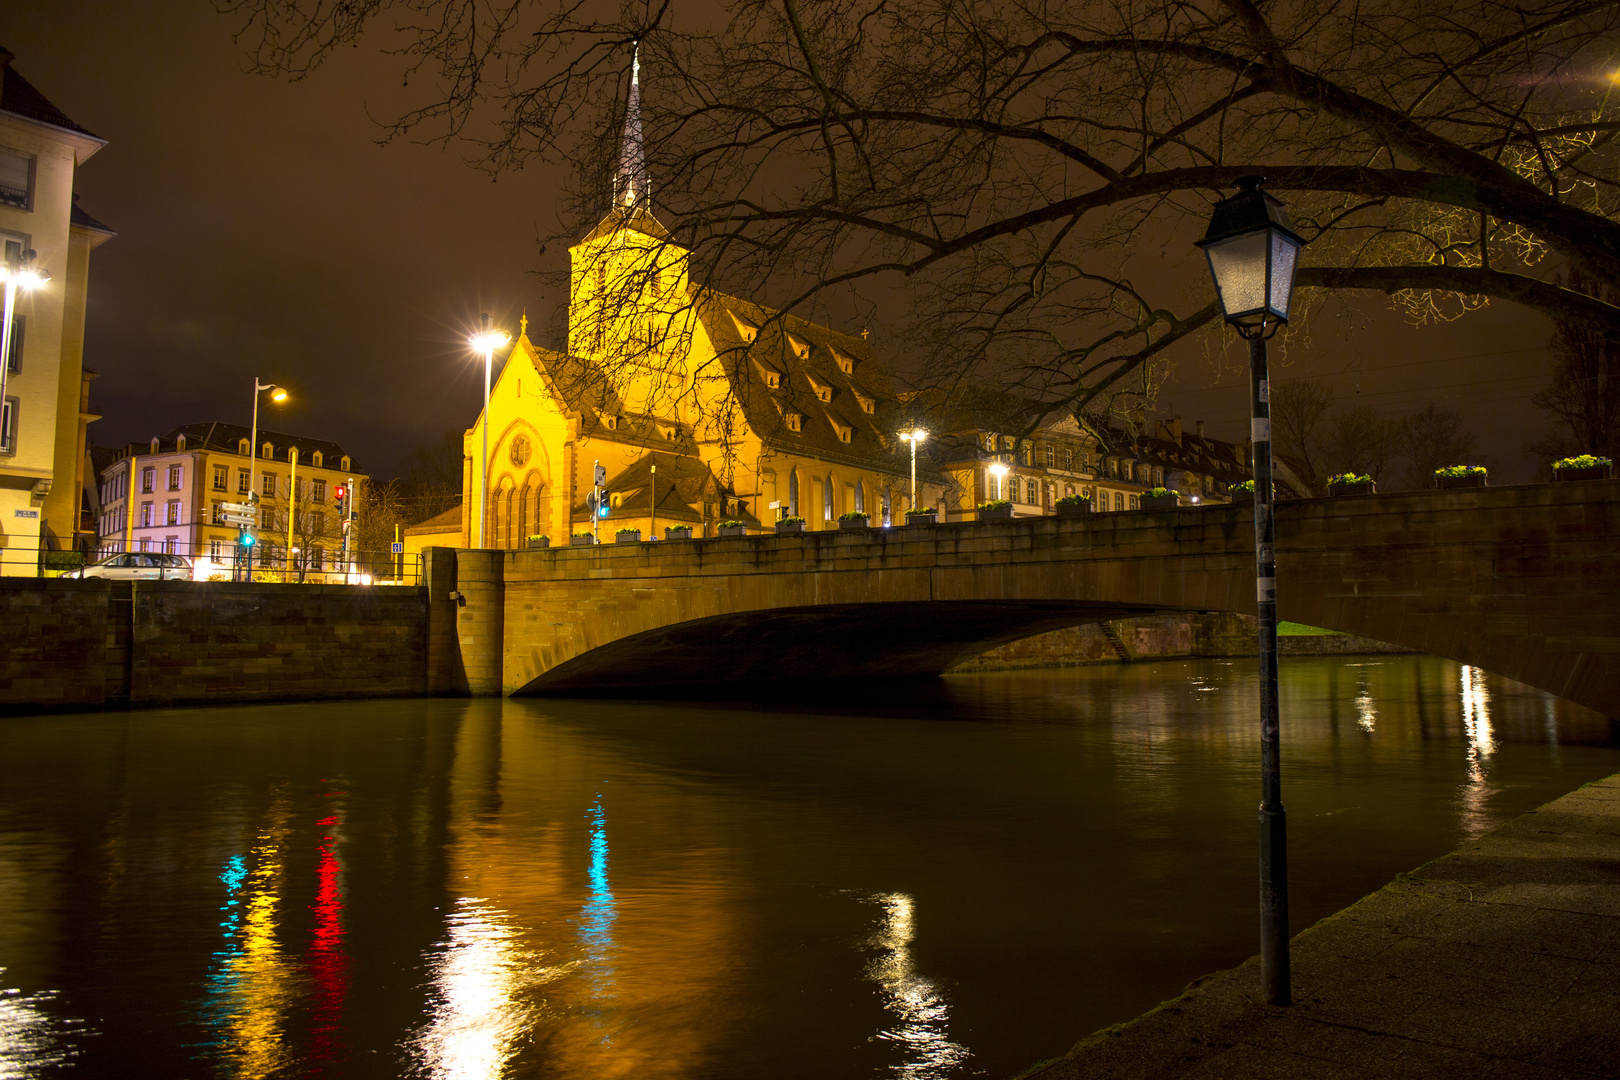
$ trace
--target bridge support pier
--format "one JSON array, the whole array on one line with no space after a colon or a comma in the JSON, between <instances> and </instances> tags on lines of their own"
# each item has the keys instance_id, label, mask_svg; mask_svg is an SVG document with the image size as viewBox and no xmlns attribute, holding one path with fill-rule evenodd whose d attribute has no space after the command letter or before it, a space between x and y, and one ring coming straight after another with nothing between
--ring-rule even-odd
<instances>
[{"instance_id":1,"label":"bridge support pier","mask_svg":"<svg viewBox=\"0 0 1620 1080\"><path fill-rule=\"evenodd\" d=\"M455 553L457 603L456 630L467 692L474 696L501 696L503 692L505 613L504 552L497 550L460 550Z\"/></svg>"}]
</instances>

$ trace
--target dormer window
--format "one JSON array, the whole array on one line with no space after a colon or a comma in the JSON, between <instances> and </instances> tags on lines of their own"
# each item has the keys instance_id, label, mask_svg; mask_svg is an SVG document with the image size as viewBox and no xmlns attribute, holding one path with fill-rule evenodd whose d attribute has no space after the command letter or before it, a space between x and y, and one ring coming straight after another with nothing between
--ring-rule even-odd
<instances>
[{"instance_id":1,"label":"dormer window","mask_svg":"<svg viewBox=\"0 0 1620 1080\"><path fill-rule=\"evenodd\" d=\"M757 336L758 327L741 319L733 312L728 311L739 334L745 343L752 343Z\"/></svg>"},{"instance_id":2,"label":"dormer window","mask_svg":"<svg viewBox=\"0 0 1620 1080\"><path fill-rule=\"evenodd\" d=\"M273 459L273 444L266 442L262 445L260 457L267 459Z\"/></svg>"},{"instance_id":3,"label":"dormer window","mask_svg":"<svg viewBox=\"0 0 1620 1080\"><path fill-rule=\"evenodd\" d=\"M245 438L240 440L239 441L239 454L242 456L248 456L249 452L249 440Z\"/></svg>"},{"instance_id":4,"label":"dormer window","mask_svg":"<svg viewBox=\"0 0 1620 1080\"><path fill-rule=\"evenodd\" d=\"M794 433L802 433L802 418L801 414L791 412L784 414L788 430Z\"/></svg>"},{"instance_id":5,"label":"dormer window","mask_svg":"<svg viewBox=\"0 0 1620 1080\"><path fill-rule=\"evenodd\" d=\"M876 400L857 391L855 395L863 411L868 414L873 414L875 411Z\"/></svg>"},{"instance_id":6,"label":"dormer window","mask_svg":"<svg viewBox=\"0 0 1620 1080\"><path fill-rule=\"evenodd\" d=\"M811 352L811 346L809 342L789 332L787 336L790 346L797 357L802 360L809 360Z\"/></svg>"},{"instance_id":7,"label":"dormer window","mask_svg":"<svg viewBox=\"0 0 1620 1080\"><path fill-rule=\"evenodd\" d=\"M847 375L853 375L854 362L853 358L846 355L837 350L832 350L833 355L840 371Z\"/></svg>"},{"instance_id":8,"label":"dormer window","mask_svg":"<svg viewBox=\"0 0 1620 1080\"><path fill-rule=\"evenodd\" d=\"M818 380L813 377L809 377L808 380L818 400L824 403L830 403L833 397L833 387Z\"/></svg>"},{"instance_id":9,"label":"dormer window","mask_svg":"<svg viewBox=\"0 0 1620 1080\"><path fill-rule=\"evenodd\" d=\"M675 427L671 425L658 424L657 429L660 437L666 440L672 440L676 437L677 431Z\"/></svg>"},{"instance_id":10,"label":"dormer window","mask_svg":"<svg viewBox=\"0 0 1620 1080\"><path fill-rule=\"evenodd\" d=\"M351 469L351 459L347 456L343 456L341 460L341 467L342 471L347 472Z\"/></svg>"},{"instance_id":11,"label":"dormer window","mask_svg":"<svg viewBox=\"0 0 1620 1080\"><path fill-rule=\"evenodd\" d=\"M176 452L184 451L186 448L186 436L182 434L177 437L176 444Z\"/></svg>"},{"instance_id":12,"label":"dormer window","mask_svg":"<svg viewBox=\"0 0 1620 1080\"><path fill-rule=\"evenodd\" d=\"M834 428L841 442L847 444L851 442L853 430L851 426L845 424L834 418L829 417L830 422Z\"/></svg>"},{"instance_id":13,"label":"dormer window","mask_svg":"<svg viewBox=\"0 0 1620 1080\"><path fill-rule=\"evenodd\" d=\"M291 463L296 462L297 454L296 447L288 447L286 453L287 462Z\"/></svg>"},{"instance_id":14,"label":"dormer window","mask_svg":"<svg viewBox=\"0 0 1620 1080\"><path fill-rule=\"evenodd\" d=\"M323 454L319 451L315 451L312 456L312 460L313 466L318 468L323 467Z\"/></svg>"},{"instance_id":15,"label":"dormer window","mask_svg":"<svg viewBox=\"0 0 1620 1080\"><path fill-rule=\"evenodd\" d=\"M754 363L760 374L767 388L773 390L780 389L782 376L780 372L768 366L756 357Z\"/></svg>"}]
</instances>

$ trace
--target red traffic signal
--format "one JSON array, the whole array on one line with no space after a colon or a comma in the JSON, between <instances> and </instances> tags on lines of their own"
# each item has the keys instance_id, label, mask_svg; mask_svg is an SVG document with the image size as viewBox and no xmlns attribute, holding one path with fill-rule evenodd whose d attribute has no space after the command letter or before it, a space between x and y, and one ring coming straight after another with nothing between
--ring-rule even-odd
<instances>
[{"instance_id":1,"label":"red traffic signal","mask_svg":"<svg viewBox=\"0 0 1620 1080\"><path fill-rule=\"evenodd\" d=\"M342 499L346 493L345 487L341 485L337 485L334 489L334 494L337 499Z\"/></svg>"}]
</instances>

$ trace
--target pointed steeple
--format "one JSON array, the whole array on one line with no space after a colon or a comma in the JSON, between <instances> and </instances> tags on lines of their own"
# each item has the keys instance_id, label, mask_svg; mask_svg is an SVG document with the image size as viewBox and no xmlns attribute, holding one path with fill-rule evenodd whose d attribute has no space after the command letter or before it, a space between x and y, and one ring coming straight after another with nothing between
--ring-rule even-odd
<instances>
[{"instance_id":1,"label":"pointed steeple","mask_svg":"<svg viewBox=\"0 0 1620 1080\"><path fill-rule=\"evenodd\" d=\"M643 146L639 86L639 42L634 51L626 115L618 164L614 179L614 208L622 211L638 206L645 210L649 201L649 186Z\"/></svg>"}]
</instances>

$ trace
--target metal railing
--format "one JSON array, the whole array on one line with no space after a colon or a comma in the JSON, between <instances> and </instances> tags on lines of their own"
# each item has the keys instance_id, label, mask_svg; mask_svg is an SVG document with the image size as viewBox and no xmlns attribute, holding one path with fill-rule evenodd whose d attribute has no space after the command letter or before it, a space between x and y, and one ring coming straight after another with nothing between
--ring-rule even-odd
<instances>
[{"instance_id":1,"label":"metal railing","mask_svg":"<svg viewBox=\"0 0 1620 1080\"><path fill-rule=\"evenodd\" d=\"M138 542L127 552L118 543L90 553L12 548L0 550L0 576L57 578L79 576L80 572L113 557L134 556L134 565L119 565L92 572L91 576L144 580L247 581L263 583L377 585L415 585L421 583L422 561L420 554L388 550L352 552L346 557L338 550L289 551L283 547L253 549L251 560L247 550L234 544L200 544L179 541L149 543L144 549ZM168 560L145 559L145 556L182 555L190 568L162 564Z\"/></svg>"}]
</instances>

